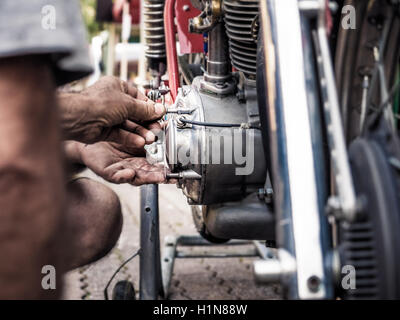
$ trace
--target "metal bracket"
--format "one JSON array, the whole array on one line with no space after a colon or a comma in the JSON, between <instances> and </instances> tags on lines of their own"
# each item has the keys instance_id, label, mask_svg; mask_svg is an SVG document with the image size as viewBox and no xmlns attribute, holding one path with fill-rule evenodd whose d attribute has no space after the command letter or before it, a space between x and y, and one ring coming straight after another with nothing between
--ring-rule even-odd
<instances>
[{"instance_id":1,"label":"metal bracket","mask_svg":"<svg viewBox=\"0 0 400 320\"><path fill-rule=\"evenodd\" d=\"M169 236L165 237L165 241L161 264L162 266L162 276L164 292L164 296L168 297L169 288L171 282L174 265L176 259L213 258L226 258L249 257L260 257L263 259L272 259L274 256L272 249L265 247L258 241L252 241L232 240L227 243L219 244L215 244L211 243L199 236L182 235L180 236ZM253 244L253 248L238 248L234 250L218 250L206 250L210 247L233 246L238 247ZM203 250L190 251L177 249L180 247L203 247Z\"/></svg>"},{"instance_id":2,"label":"metal bracket","mask_svg":"<svg viewBox=\"0 0 400 320\"><path fill-rule=\"evenodd\" d=\"M326 22L326 0L300 0L299 6L303 13L314 14L317 19L318 23L317 31L314 32L314 40L317 59L317 63L320 79L321 91L323 102L325 118L327 125L327 130L333 169L340 206L340 210L336 210L337 214L337 218L343 218L350 222L356 219L358 206L351 173L346 146L336 85L327 35Z\"/></svg>"}]
</instances>

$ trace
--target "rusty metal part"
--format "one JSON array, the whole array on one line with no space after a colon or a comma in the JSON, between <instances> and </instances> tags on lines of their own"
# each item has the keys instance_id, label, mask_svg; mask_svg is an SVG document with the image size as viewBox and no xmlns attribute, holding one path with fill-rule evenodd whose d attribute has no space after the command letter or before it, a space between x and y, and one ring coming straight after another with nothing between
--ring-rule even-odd
<instances>
[{"instance_id":1,"label":"rusty metal part","mask_svg":"<svg viewBox=\"0 0 400 320\"><path fill-rule=\"evenodd\" d=\"M210 0L205 3L205 7L203 11L198 16L193 18L189 20L189 31L193 33L202 33L207 32L214 28L219 21L222 14L222 7L221 0Z\"/></svg>"}]
</instances>

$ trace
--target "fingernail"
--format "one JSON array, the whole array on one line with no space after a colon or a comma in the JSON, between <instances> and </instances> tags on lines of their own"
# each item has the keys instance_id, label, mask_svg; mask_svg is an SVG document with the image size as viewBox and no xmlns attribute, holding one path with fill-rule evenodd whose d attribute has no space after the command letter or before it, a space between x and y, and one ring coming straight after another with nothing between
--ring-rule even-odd
<instances>
[{"instance_id":1,"label":"fingernail","mask_svg":"<svg viewBox=\"0 0 400 320\"><path fill-rule=\"evenodd\" d=\"M146 135L145 139L147 143L153 143L155 140L156 137L150 130Z\"/></svg>"},{"instance_id":2,"label":"fingernail","mask_svg":"<svg viewBox=\"0 0 400 320\"><path fill-rule=\"evenodd\" d=\"M166 109L163 104L157 103L155 105L155 111L157 115L161 115L160 116L165 114L166 113Z\"/></svg>"}]
</instances>

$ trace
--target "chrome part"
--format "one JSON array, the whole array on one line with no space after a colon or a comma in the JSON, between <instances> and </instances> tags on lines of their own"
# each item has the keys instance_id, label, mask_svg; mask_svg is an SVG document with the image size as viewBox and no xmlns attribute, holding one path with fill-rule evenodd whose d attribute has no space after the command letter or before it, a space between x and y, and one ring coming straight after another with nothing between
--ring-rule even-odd
<instances>
[{"instance_id":1,"label":"chrome part","mask_svg":"<svg viewBox=\"0 0 400 320\"><path fill-rule=\"evenodd\" d=\"M168 108L166 113L169 114L176 114L180 115L185 114L192 114L195 110L195 108L188 109L180 108L182 109L174 108Z\"/></svg>"},{"instance_id":2,"label":"chrome part","mask_svg":"<svg viewBox=\"0 0 400 320\"><path fill-rule=\"evenodd\" d=\"M266 177L266 166L264 161L259 161L264 156L260 130L228 127L211 127L190 124L190 121L198 123L213 123L225 125L244 123L248 124L250 119L254 120L247 108L247 104L240 103L234 95L224 96L211 95L204 92L201 88L202 77L196 77L191 86L184 86L178 93L175 103L172 107L175 113L169 114L168 124L166 129L165 144L166 159L174 178L179 179L179 185L192 204L213 204L231 201L239 201L264 186ZM191 169L202 178L190 179L184 179L177 174ZM183 114L179 110L190 111L192 112ZM238 154L243 156L239 160ZM245 169L250 171L243 173Z\"/></svg>"},{"instance_id":3,"label":"chrome part","mask_svg":"<svg viewBox=\"0 0 400 320\"><path fill-rule=\"evenodd\" d=\"M192 170L185 170L187 171L182 171L178 173L171 173L167 174L167 178L172 179L191 180L199 180L201 179L201 175Z\"/></svg>"},{"instance_id":4,"label":"chrome part","mask_svg":"<svg viewBox=\"0 0 400 320\"><path fill-rule=\"evenodd\" d=\"M325 270L325 248L322 240L325 230L324 207L319 204L319 194L316 181L320 179L316 170L318 164L313 151L314 139L323 139L312 134L311 120L315 116L310 108L307 91L304 49L302 45L311 47L310 40L309 27L302 30L304 16L300 18L300 12L297 0L270 0L260 2L265 56L265 72L267 83L268 110L270 122L270 143L275 205L277 224L277 245L288 253L296 262L296 272L287 274L283 283L288 289L289 298L308 299L322 299L331 297L333 293ZM317 288L309 286L309 279L319 279L320 284ZM287 21L291 21L291 28L287 27Z\"/></svg>"},{"instance_id":5,"label":"chrome part","mask_svg":"<svg viewBox=\"0 0 400 320\"><path fill-rule=\"evenodd\" d=\"M368 76L364 76L362 86L363 89L361 107L360 126L360 132L363 132L364 125L367 112L367 105L368 91L370 86L369 82L369 78Z\"/></svg>"},{"instance_id":6,"label":"chrome part","mask_svg":"<svg viewBox=\"0 0 400 320\"><path fill-rule=\"evenodd\" d=\"M317 38L315 42L317 54L317 60L320 76L321 90L324 106L325 118L329 139L331 157L336 189L339 197L342 217L349 221L354 221L357 214L357 200L353 184L348 157L345 140L336 86L329 45L327 37L326 22L326 4L325 0L314 0L319 5L318 20Z\"/></svg>"},{"instance_id":7,"label":"chrome part","mask_svg":"<svg viewBox=\"0 0 400 320\"><path fill-rule=\"evenodd\" d=\"M254 273L256 281L260 283L274 283L285 282L285 279L291 277L295 274L296 270L296 261L292 255L283 249L278 249L277 257L269 259L259 260L254 262Z\"/></svg>"},{"instance_id":8,"label":"chrome part","mask_svg":"<svg viewBox=\"0 0 400 320\"><path fill-rule=\"evenodd\" d=\"M204 75L204 78L201 84L203 91L221 95L226 95L234 91L234 84L232 78L228 56L228 41L223 22L219 22L208 32L208 51L206 71Z\"/></svg>"},{"instance_id":9,"label":"chrome part","mask_svg":"<svg viewBox=\"0 0 400 320\"><path fill-rule=\"evenodd\" d=\"M295 255L297 266L297 273L298 295L300 299L323 298L327 295L323 284L318 291L311 291L308 286L308 279L312 277L324 278L324 260L320 241L321 235L321 229L317 196L316 179L314 165L308 104L306 91L301 23L297 0L289 0L283 1L275 0L276 26L280 74L282 84L281 88L283 113L286 132L287 156L292 212L293 234L295 245ZM292 27L287 29L287 21L292 21Z\"/></svg>"},{"instance_id":10,"label":"chrome part","mask_svg":"<svg viewBox=\"0 0 400 320\"><path fill-rule=\"evenodd\" d=\"M334 282L334 284L339 284L342 276L341 272L341 268L340 255L338 250L336 249L332 251L329 257L329 260L328 265L330 265L330 269L332 270L332 278Z\"/></svg>"},{"instance_id":11,"label":"chrome part","mask_svg":"<svg viewBox=\"0 0 400 320\"><path fill-rule=\"evenodd\" d=\"M258 22L258 0L223 0L224 20L226 26L226 30L229 40L229 51L232 64L237 70L242 71L247 78L255 79L257 70L256 59L257 61L257 50Z\"/></svg>"}]
</instances>

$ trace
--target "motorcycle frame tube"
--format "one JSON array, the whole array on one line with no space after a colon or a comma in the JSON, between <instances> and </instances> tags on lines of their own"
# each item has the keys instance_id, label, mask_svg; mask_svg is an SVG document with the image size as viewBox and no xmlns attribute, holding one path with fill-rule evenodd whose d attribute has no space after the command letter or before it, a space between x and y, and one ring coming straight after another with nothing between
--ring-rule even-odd
<instances>
[{"instance_id":1,"label":"motorcycle frame tube","mask_svg":"<svg viewBox=\"0 0 400 320\"><path fill-rule=\"evenodd\" d=\"M333 291L328 269L326 265L328 260L327 224L324 215L324 202L320 200L323 193L319 188L324 179L323 170L319 170L318 160L323 149L317 150L323 141L313 141L317 139L323 140L322 135L318 136L312 131L322 124L320 116L315 114L315 108L310 108L308 90L317 90L316 86L312 88L306 78L304 46L311 43L303 40L305 35L302 31L302 21L297 0L260 0L266 64L267 96L271 160L275 199L277 243L278 247L288 252L296 260L296 271L282 279L288 290L288 297L292 299L324 299L333 297ZM317 290L309 285L311 279L319 279ZM317 120L316 126L311 124ZM289 29L287 21L291 22ZM315 92L314 99L319 94ZM310 31L306 36L311 37Z\"/></svg>"},{"instance_id":2,"label":"motorcycle frame tube","mask_svg":"<svg viewBox=\"0 0 400 320\"><path fill-rule=\"evenodd\" d=\"M175 4L176 0L166 0L164 10L164 18L165 40L166 45L167 65L168 72L169 78L169 82L170 92L173 101L175 101L177 94L179 86L180 87L178 63L176 45L176 31L174 22L175 10Z\"/></svg>"}]
</instances>

